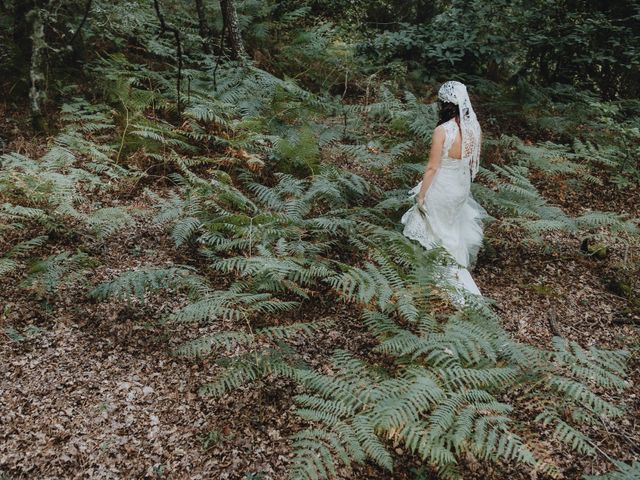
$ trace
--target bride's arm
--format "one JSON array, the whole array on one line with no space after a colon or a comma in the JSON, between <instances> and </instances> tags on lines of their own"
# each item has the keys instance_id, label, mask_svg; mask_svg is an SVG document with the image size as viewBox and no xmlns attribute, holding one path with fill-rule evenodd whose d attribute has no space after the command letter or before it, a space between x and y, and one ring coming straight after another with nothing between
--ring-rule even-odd
<instances>
[{"instance_id":1,"label":"bride's arm","mask_svg":"<svg viewBox=\"0 0 640 480\"><path fill-rule=\"evenodd\" d=\"M421 206L424 202L427 191L432 182L435 175L440 165L442 152L445 136L444 128L442 126L438 126L434 131L429 156L429 160L426 166L422 181L421 188L417 196L417 200Z\"/></svg>"}]
</instances>

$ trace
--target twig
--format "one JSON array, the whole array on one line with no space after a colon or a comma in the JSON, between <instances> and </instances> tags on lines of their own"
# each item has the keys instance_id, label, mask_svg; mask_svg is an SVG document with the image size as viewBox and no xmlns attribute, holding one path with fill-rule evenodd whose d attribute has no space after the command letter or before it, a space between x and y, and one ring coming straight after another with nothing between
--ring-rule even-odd
<instances>
[{"instance_id":1,"label":"twig","mask_svg":"<svg viewBox=\"0 0 640 480\"><path fill-rule=\"evenodd\" d=\"M122 151L124 146L126 133L129 127L129 110L126 104L123 99L122 101L125 111L126 116L125 121L125 125L122 136L121 141L120 147L117 154L116 161L117 165L119 163Z\"/></svg>"},{"instance_id":2,"label":"twig","mask_svg":"<svg viewBox=\"0 0 640 480\"><path fill-rule=\"evenodd\" d=\"M627 318L618 317L613 319L612 323L615 325L640 325L640 320L636 318L633 317Z\"/></svg>"},{"instance_id":3,"label":"twig","mask_svg":"<svg viewBox=\"0 0 640 480\"><path fill-rule=\"evenodd\" d=\"M557 317L556 313L555 308L550 306L548 313L548 320L549 326L552 332L555 336L563 337L557 323Z\"/></svg>"}]
</instances>

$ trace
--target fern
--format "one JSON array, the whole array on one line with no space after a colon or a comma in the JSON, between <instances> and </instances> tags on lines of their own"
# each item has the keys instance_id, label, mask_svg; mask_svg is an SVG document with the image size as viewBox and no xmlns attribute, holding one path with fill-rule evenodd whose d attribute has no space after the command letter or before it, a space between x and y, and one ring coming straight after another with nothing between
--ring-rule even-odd
<instances>
[{"instance_id":1,"label":"fern","mask_svg":"<svg viewBox=\"0 0 640 480\"><path fill-rule=\"evenodd\" d=\"M263 293L246 293L230 290L208 293L202 298L189 304L172 316L172 320L179 322L211 322L215 320L239 320L256 313L271 313L291 310L299 305L295 302L281 301L273 298L271 294Z\"/></svg>"},{"instance_id":2,"label":"fern","mask_svg":"<svg viewBox=\"0 0 640 480\"><path fill-rule=\"evenodd\" d=\"M166 320L203 325L215 332L179 346L175 354L193 357L215 356L222 367L220 375L200 392L220 396L243 385L268 381L273 376L282 376L305 392L295 397L298 415L309 426L293 437L292 477L320 479L336 475L341 465L370 461L391 472L395 463L390 445L402 444L446 478L459 476L457 465L469 454L483 460L513 462L524 468L547 469L532 455L512 405L538 396L546 409L537 421L553 426L556 438L588 455L590 442L582 427L600 417L616 418L622 410L603 396L601 389L624 389L624 354L555 343L550 351L528 347L510 339L485 299L468 299L464 309L453 312L447 274L451 261L440 248L427 251L404 238L396 227L398 212L407 206L406 183L424 167L423 152L433 129L436 110L408 92L399 97L391 83L374 83L367 105L347 105L322 94L312 94L290 79L284 81L255 67L198 58L199 67L185 69L191 86L180 128L157 118L170 118L175 108L174 70L136 65L122 55L113 55L97 64L116 114L115 149L99 151L82 144L78 131L105 132L111 128L103 110L79 104L68 108L81 125L59 141L43 161L48 167L45 186L36 184L37 161L8 159L14 171L22 161L31 170L18 186L0 180L14 222L38 221L39 211L48 219L79 222L97 235L108 235L136 221L123 210L78 208L85 194L78 184L104 189L103 180L120 172L100 155L123 161L134 153L173 169L167 178L177 186L168 196L147 193L155 205L156 221L166 226L176 245L199 253L209 272L206 278L187 266L151 267L124 273L91 291L96 299L145 299L150 292L178 291L187 294L186 304ZM510 162L483 170L484 180L475 193L502 224L519 226L535 238L549 230L635 235L635 220L601 211L574 218L546 200L532 181L532 170L574 176L588 182L597 182L586 157L600 151L601 146L541 143L526 146L512 137L495 140ZM306 366L296 347L301 337L311 337L322 324L291 324L290 317L316 297L327 296L363 313L362 320L375 342L364 361L345 351L336 352L324 374ZM323 24L298 38L310 48L301 56L346 73L353 66L349 48L329 42L334 28ZM384 177L385 191L358 175L329 164L350 163ZM172 46L143 33L140 40L159 59L171 57ZM332 86L337 76L315 71L300 77ZM89 155L100 168L73 171L82 155ZM37 200L35 211L26 210L18 199L31 192ZM332 59L326 51L340 51L345 57ZM144 31L144 23L129 22Z\"/></svg>"},{"instance_id":3,"label":"fern","mask_svg":"<svg viewBox=\"0 0 640 480\"><path fill-rule=\"evenodd\" d=\"M58 254L50 256L43 260L39 260L32 264L23 285L36 291L44 295L54 295L59 289L65 285L71 285L80 281L84 281L84 275L88 267L95 266L95 260L91 258L88 254L82 252L74 254L70 252L63 252Z\"/></svg>"},{"instance_id":4,"label":"fern","mask_svg":"<svg viewBox=\"0 0 640 480\"><path fill-rule=\"evenodd\" d=\"M584 480L631 480L640 477L640 462L633 461L630 465L616 460L614 463L616 470L603 475L590 475L584 476Z\"/></svg>"},{"instance_id":5,"label":"fern","mask_svg":"<svg viewBox=\"0 0 640 480\"><path fill-rule=\"evenodd\" d=\"M85 217L85 223L90 226L98 237L102 239L111 236L118 231L134 224L134 218L122 208L103 208L96 210Z\"/></svg>"},{"instance_id":6,"label":"fern","mask_svg":"<svg viewBox=\"0 0 640 480\"><path fill-rule=\"evenodd\" d=\"M203 395L221 396L225 393L235 389L244 384L256 381L272 374L291 378L295 376L295 369L290 366L283 356L282 351L269 349L262 352L258 355L247 355L234 359L233 363L217 378L212 382L202 386L199 391Z\"/></svg>"},{"instance_id":7,"label":"fern","mask_svg":"<svg viewBox=\"0 0 640 480\"><path fill-rule=\"evenodd\" d=\"M570 445L576 452L583 454L591 454L595 453L595 449L591 443L585 435L561 419L558 412L546 410L536 417L536 421L541 421L544 426L554 425L554 429L553 433L554 437L561 441Z\"/></svg>"},{"instance_id":8,"label":"fern","mask_svg":"<svg viewBox=\"0 0 640 480\"><path fill-rule=\"evenodd\" d=\"M229 183L215 191L184 170L183 186L190 195L199 195L192 212L176 199L165 201L163 218L178 225L194 218L199 230L184 237L197 238L215 270L242 279L225 290L207 291L173 316L176 321L215 322L250 322L259 316L272 317L297 306L296 302L279 300L277 295L294 293L303 300L328 285L340 299L365 310L362 321L379 342L374 351L392 360L392 371L384 371L339 350L333 358L332 375L323 375L300 366L300 359L286 343L304 332L285 326L280 330L226 333L196 339L177 350L183 355L220 355L239 346L246 352L224 361L225 371L201 392L215 395L278 374L303 385L308 392L297 397L299 416L314 425L292 439L296 450L291 472L293 478L328 478L338 466L368 459L390 471L394 462L385 440L400 441L444 475L455 478L457 461L468 452L482 459L511 461L543 470L554 467L538 462L527 446L527 439L515 434L511 405L497 400L499 393L532 381L542 385L546 405L576 405L586 410L569 419L541 415L538 422L552 422L557 438L584 453L589 453L590 439L578 428L595 414L613 418L621 413L618 407L597 396L590 384L624 389L624 354L555 346L552 352L539 351L513 342L501 328L496 317L482 301L468 302L468 308L438 322L429 312L430 298L440 294L448 265L442 251L421 249L387 226L375 206L369 210L354 206L368 189L367 184L331 168L308 180L279 174L272 185L259 184L248 171L239 176L250 193L231 203L226 199ZM523 168L503 168L500 173L514 177L513 187L505 187L503 196L528 213L531 223L554 214L564 229L575 221L546 204L530 183ZM362 256L358 266L335 260L336 248L350 243ZM515 198L527 198L528 206L519 205ZM323 208L323 201L334 206L330 211ZM270 346L260 347L262 337Z\"/></svg>"},{"instance_id":9,"label":"fern","mask_svg":"<svg viewBox=\"0 0 640 480\"><path fill-rule=\"evenodd\" d=\"M90 296L97 299L104 299L108 298L125 299L136 298L143 302L146 292L170 289L176 290L181 288L196 289L202 286L204 281L194 273L193 269L182 266L177 267L149 267L123 273L114 280L100 284L90 292Z\"/></svg>"},{"instance_id":10,"label":"fern","mask_svg":"<svg viewBox=\"0 0 640 480\"><path fill-rule=\"evenodd\" d=\"M48 239L48 236L39 236L28 240L17 243L2 257L0 257L0 275L5 275L12 272L18 268L18 262L14 259L27 253L45 244Z\"/></svg>"}]
</instances>

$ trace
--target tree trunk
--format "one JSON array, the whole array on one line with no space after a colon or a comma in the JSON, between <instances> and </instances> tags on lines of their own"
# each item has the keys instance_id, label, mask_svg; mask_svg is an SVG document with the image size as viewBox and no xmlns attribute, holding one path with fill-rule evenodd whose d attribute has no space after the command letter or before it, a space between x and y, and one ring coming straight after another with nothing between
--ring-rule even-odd
<instances>
[{"instance_id":1,"label":"tree trunk","mask_svg":"<svg viewBox=\"0 0 640 480\"><path fill-rule=\"evenodd\" d=\"M226 30L233 59L240 59L247 56L247 55L240 32L237 12L234 0L220 0L221 9L223 14L224 28Z\"/></svg>"},{"instance_id":2,"label":"tree trunk","mask_svg":"<svg viewBox=\"0 0 640 480\"><path fill-rule=\"evenodd\" d=\"M44 112L44 104L47 98L45 87L46 87L45 62L45 54L47 47L45 36L45 12L43 7L36 5L28 15L28 20L31 25L31 43L32 45L30 67L30 84L29 97L31 117L33 127L36 131L41 132L46 131L46 122Z\"/></svg>"},{"instance_id":3,"label":"tree trunk","mask_svg":"<svg viewBox=\"0 0 640 480\"><path fill-rule=\"evenodd\" d=\"M199 25L199 33L203 41L203 50L207 53L211 52L210 44L210 40L211 34L208 26L206 20L206 13L204 4L204 0L195 0L198 19Z\"/></svg>"}]
</instances>

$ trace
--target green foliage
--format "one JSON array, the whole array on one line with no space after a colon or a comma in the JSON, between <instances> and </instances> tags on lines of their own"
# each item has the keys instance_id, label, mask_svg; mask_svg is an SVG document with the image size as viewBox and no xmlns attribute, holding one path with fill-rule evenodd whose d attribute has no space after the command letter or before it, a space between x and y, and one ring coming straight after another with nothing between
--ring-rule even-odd
<instances>
[{"instance_id":1,"label":"green foliage","mask_svg":"<svg viewBox=\"0 0 640 480\"><path fill-rule=\"evenodd\" d=\"M292 436L292 479L332 478L344 464L370 462L391 473L396 460L392 445L400 445L437 471L439 478L460 478L459 464L470 455L483 461L506 462L545 473L555 469L534 455L529 431L516 408L525 403L538 424L581 455L593 455L597 448L586 432L623 414L622 406L609 399L626 388L626 352L584 348L556 337L549 351L520 344L508 336L486 299L467 297L464 308L453 309L456 290L445 277L451 260L442 249L425 250L398 232L398 214L409 205L406 192L424 166L425 154L437 116L430 83L453 70L470 79L470 88L486 111L487 132L526 129L536 141L505 135L487 141L497 153L486 165L473 193L504 227L521 227L534 239L551 230L636 240L638 221L616 213L591 211L573 217L544 197L539 178L563 176L575 188L601 187L609 181L625 189L639 180L636 158L640 147L637 101L621 99L638 92L637 15L630 2L591 12L582 3L453 1L432 3L379 0L372 2L240 2L239 21L256 57L256 65L227 62L220 46L210 56L201 50L203 42L189 1L163 4L169 22L179 28L183 42L182 112L178 107L176 47L169 35L157 36L158 24L151 2L97 2L93 20L86 27L86 40L101 50L91 58L85 72L97 85L60 89L62 130L52 139L46 154L33 158L13 152L0 156L0 231L3 235L0 275L16 275L32 253L45 257L32 264L23 284L49 299L68 285L78 286L96 263L83 249L72 251L66 243L91 242L102 247L135 222L139 211L112 206L110 195L124 184L160 176L174 185L170 191L147 192L158 224L165 225L187 265L146 266L123 272L89 290L91 299L144 305L150 294L172 291L183 303L166 321L192 325L207 332L176 348L175 354L196 359L212 355L222 367L220 375L200 391L217 397L245 385L282 377L297 385L296 413L308 426ZM321 296L346 303L360 315L375 344L362 357L339 349L322 373L307 365L297 347L328 328L323 312L304 324L294 319ZM223 33L217 2L208 2L207 9L212 34ZM53 28L78 19L71 3L51 18ZM638 467L620 464L608 479L634 474ZM256 66L267 62L283 79ZM220 439L211 433L203 442L205 447ZM15 57L0 47L0 60ZM104 104L78 97L80 91ZM16 342L27 336L11 331ZM420 96L409 90L416 81ZM63 252L53 242L66 241Z\"/></svg>"},{"instance_id":2,"label":"green foliage","mask_svg":"<svg viewBox=\"0 0 640 480\"><path fill-rule=\"evenodd\" d=\"M341 37L339 29L331 23L325 22L307 29L295 31L287 43L281 48L279 60L274 67L291 72L300 71L304 81L323 91L346 94L350 77L357 75L363 66L355 54L355 46ZM304 9L300 9L289 14L294 15L304 14Z\"/></svg>"},{"instance_id":3,"label":"green foliage","mask_svg":"<svg viewBox=\"0 0 640 480\"><path fill-rule=\"evenodd\" d=\"M496 186L491 189L482 185L474 185L474 192L481 203L494 212L501 222L507 225L518 225L526 229L532 239L537 239L540 232L558 230L572 232L580 232L594 238L610 237L618 233L623 241L638 235L638 219L609 212L594 211L572 218L559 208L550 204L529 179L529 168L524 165L494 165L492 170L483 169L483 175ZM607 226L606 234L600 229Z\"/></svg>"},{"instance_id":4,"label":"green foliage","mask_svg":"<svg viewBox=\"0 0 640 480\"><path fill-rule=\"evenodd\" d=\"M527 438L518 435L511 404L498 399L506 392L529 385L540 385L535 398L544 397L537 422L553 426L555 436L583 455L593 453L592 442L580 427L602 417L614 418L622 414L619 407L603 399L594 389L624 390L624 352L608 352L555 340L555 350L547 352L515 343L499 325L497 318L483 304L470 302L468 309L452 315L445 321L438 321L428 312L429 299L441 289L439 252L425 252L396 232L388 230L377 206L366 209L354 203L367 188L366 182L333 169L307 180L279 174L273 187L257 183L250 172L239 175L243 188L223 182L212 187L183 170L184 199L159 200L159 220L179 226L184 218L197 219L199 227L189 235L215 269L240 278L226 290L205 291L172 317L176 321L251 323L257 317L275 318L297 304L277 297L295 294L304 302L312 292L330 288L338 298L366 309L362 321L379 342L374 351L393 361L393 367L380 368L342 351L336 352L330 375L321 374L306 367L288 342L302 332L310 333L311 325L225 332L200 338L181 346L176 353L191 356L216 355L227 368L215 381L202 387L201 393L219 396L241 386L276 374L302 384L308 392L296 398L299 416L314 425L291 438L296 451L291 470L291 478L328 478L342 465L369 460L391 471L394 461L386 441L400 442L447 478L456 478L457 464L467 452L486 460L507 460L546 471L554 466L539 462L527 446ZM353 244L355 259L367 253L357 266L335 260L337 249L346 244ZM522 180L524 195L534 187ZM559 413L573 410L569 419ZM195 202L197 209L184 208Z\"/></svg>"},{"instance_id":5,"label":"green foliage","mask_svg":"<svg viewBox=\"0 0 640 480\"><path fill-rule=\"evenodd\" d=\"M47 295L51 296L57 293L60 288L67 285L73 285L84 280L84 275L87 268L95 266L95 261L87 254L82 252L74 254L70 252L61 252L63 253L53 255L32 264L29 270L28 274L23 283L27 287L42 295Z\"/></svg>"},{"instance_id":6,"label":"green foliage","mask_svg":"<svg viewBox=\"0 0 640 480\"><path fill-rule=\"evenodd\" d=\"M318 163L319 151L316 139L312 132L309 128L305 128L300 131L298 136L293 139L283 139L279 140L275 143L275 147L282 161L287 163L280 168L285 172L292 171L305 172L312 175L318 167Z\"/></svg>"},{"instance_id":7,"label":"green foliage","mask_svg":"<svg viewBox=\"0 0 640 480\"><path fill-rule=\"evenodd\" d=\"M113 298L124 299L136 298L140 301L144 300L145 293L160 290L175 290L186 287L193 289L200 287L203 281L189 267L151 267L123 273L110 282L102 283L90 292L91 297L99 299Z\"/></svg>"},{"instance_id":8,"label":"green foliage","mask_svg":"<svg viewBox=\"0 0 640 480\"><path fill-rule=\"evenodd\" d=\"M15 258L23 255L43 245L49 238L45 236L40 236L17 243L0 259L0 275L5 275L18 268L18 263Z\"/></svg>"},{"instance_id":9,"label":"green foliage","mask_svg":"<svg viewBox=\"0 0 640 480\"><path fill-rule=\"evenodd\" d=\"M4 331L5 335L13 342L18 342L16 343L24 342L31 339L36 338L42 334L43 330L39 327L35 325L31 324L24 328L22 333L12 327L5 328Z\"/></svg>"},{"instance_id":10,"label":"green foliage","mask_svg":"<svg viewBox=\"0 0 640 480\"><path fill-rule=\"evenodd\" d=\"M583 477L586 480L631 480L637 478L640 474L640 462L634 462L630 465L622 462L617 461L613 463L616 465L616 470L604 475L591 475Z\"/></svg>"},{"instance_id":11,"label":"green foliage","mask_svg":"<svg viewBox=\"0 0 640 480\"><path fill-rule=\"evenodd\" d=\"M633 1L620 1L614 6L572 2L554 3L545 1L523 2L453 0L445 3L424 5L419 2L402 2L407 5L391 7L392 1L382 2L386 8L376 9L367 8L370 14L378 14L376 21L358 28L362 33L361 49L369 61L377 65L400 63L411 68L406 78L420 80L433 78L453 71L471 76L483 77L507 83L522 79L543 84L564 83L594 90L610 98L619 95L627 97L637 96L639 84L636 79L640 49L637 41L626 41L638 27L637 6ZM407 14L417 8L420 13Z\"/></svg>"}]
</instances>

